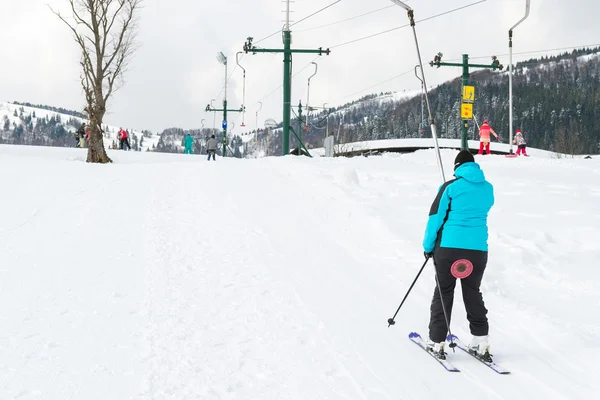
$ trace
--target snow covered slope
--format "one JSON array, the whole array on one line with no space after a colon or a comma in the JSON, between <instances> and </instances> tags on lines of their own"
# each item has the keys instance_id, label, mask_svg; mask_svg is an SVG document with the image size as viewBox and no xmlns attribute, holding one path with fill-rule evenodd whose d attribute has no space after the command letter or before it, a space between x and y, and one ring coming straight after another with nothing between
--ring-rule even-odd
<instances>
[{"instance_id":1,"label":"snow covered slope","mask_svg":"<svg viewBox=\"0 0 600 400\"><path fill-rule=\"evenodd\" d=\"M424 149L429 148L434 148L434 141L430 138L408 138L404 139L386 139L347 143L343 143L334 145L335 151L344 154L355 152L367 152L372 150L381 151L388 151L400 149L411 149L420 148ZM555 158L568 157L570 156L539 149L528 147L527 150L528 154L537 158ZM461 146L461 139L438 139L438 147L443 148L460 150ZM490 145L492 150L509 154L511 147L508 143L499 143L495 142ZM480 141L468 140L468 146L471 151L478 152L480 145ZM322 147L309 150L312 156L325 156L325 149ZM513 153L517 151L517 146L512 146ZM578 155L574 157L580 158L585 157L584 155Z\"/></svg>"},{"instance_id":2,"label":"snow covered slope","mask_svg":"<svg viewBox=\"0 0 600 400\"><path fill-rule=\"evenodd\" d=\"M0 121L3 121L5 116L9 119L10 123L21 124L20 118L13 115L16 110L18 114L21 108L25 109L23 115L33 115L35 112L36 118L33 118L33 124L35 125L38 118L50 118L59 114L64 124L70 119L76 119L78 126L65 126L65 129L74 133L82 122L87 122L86 120L70 115L35 107L31 107L5 102L0 102ZM120 127L108 125L102 125L106 129L104 139L105 147L109 148L115 140L118 144L118 132ZM159 135L154 134L150 137L144 138L143 143L141 147L141 151L145 151L152 148L152 146L157 144L160 138ZM127 127L122 127L142 138L142 132Z\"/></svg>"},{"instance_id":3,"label":"snow covered slope","mask_svg":"<svg viewBox=\"0 0 600 400\"><path fill-rule=\"evenodd\" d=\"M597 317L600 304L599 236L600 160L478 157L489 180L495 185L496 203L490 215L490 260L482 288L489 311L492 349L496 360L513 372L508 376L497 375L464 353L449 354L461 373L448 373L406 338L411 330L427 333L429 302L434 289L432 268L427 268L391 328L386 325L423 262L421 242L429 207L440 183L433 151L349 159L281 157L252 160L222 159L209 163L198 157L170 154L113 152L114 165L86 165L85 150L0 145L0 303L0 399L89 400L124 399L395 399L478 399L596 399L598 394L600 321ZM460 293L456 293L452 331L468 340L468 329ZM456 153L447 149L442 156L448 171Z\"/></svg>"}]
</instances>

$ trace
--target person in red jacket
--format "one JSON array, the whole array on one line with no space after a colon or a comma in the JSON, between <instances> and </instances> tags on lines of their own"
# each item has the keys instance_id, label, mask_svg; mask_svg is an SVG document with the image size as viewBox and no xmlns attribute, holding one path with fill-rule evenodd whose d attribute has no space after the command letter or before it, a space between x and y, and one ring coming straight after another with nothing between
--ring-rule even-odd
<instances>
[{"instance_id":1,"label":"person in red jacket","mask_svg":"<svg viewBox=\"0 0 600 400\"><path fill-rule=\"evenodd\" d=\"M123 150L129 150L126 148L130 149L128 135L127 131L121 128L118 134L118 138L120 143L120 149Z\"/></svg>"},{"instance_id":2,"label":"person in red jacket","mask_svg":"<svg viewBox=\"0 0 600 400\"><path fill-rule=\"evenodd\" d=\"M478 154L482 155L485 148L488 156L491 152L490 147L490 133L494 135L498 141L499 137L495 132L488 123L488 121L486 118L481 126L479 131L480 139L480 148Z\"/></svg>"},{"instance_id":3,"label":"person in red jacket","mask_svg":"<svg viewBox=\"0 0 600 400\"><path fill-rule=\"evenodd\" d=\"M121 127L118 133L119 146L119 150L120 148L122 151L123 147L123 138L126 133L125 132Z\"/></svg>"}]
</instances>

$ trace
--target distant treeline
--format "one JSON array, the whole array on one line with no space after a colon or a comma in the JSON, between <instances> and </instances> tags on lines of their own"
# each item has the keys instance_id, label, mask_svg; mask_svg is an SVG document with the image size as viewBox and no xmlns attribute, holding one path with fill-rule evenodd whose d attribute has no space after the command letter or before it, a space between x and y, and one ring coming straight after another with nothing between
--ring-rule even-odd
<instances>
[{"instance_id":1,"label":"distant treeline","mask_svg":"<svg viewBox=\"0 0 600 400\"><path fill-rule=\"evenodd\" d=\"M83 113L71 110L65 109L61 107L56 107L44 105L33 104L26 102L21 102L13 101L12 104L42 109L59 113L72 116L83 119L87 119L87 115Z\"/></svg>"}]
</instances>

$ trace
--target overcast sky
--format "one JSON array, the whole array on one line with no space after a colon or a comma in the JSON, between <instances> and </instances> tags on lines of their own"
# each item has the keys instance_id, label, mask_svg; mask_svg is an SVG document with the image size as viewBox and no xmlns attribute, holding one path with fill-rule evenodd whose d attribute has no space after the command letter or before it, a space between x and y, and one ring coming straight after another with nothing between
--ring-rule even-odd
<instances>
[{"instance_id":1,"label":"overcast sky","mask_svg":"<svg viewBox=\"0 0 600 400\"><path fill-rule=\"evenodd\" d=\"M241 51L247 37L251 36L258 40L282 29L284 3L278 0L145 0L139 15L138 49L125 76L126 83L109 101L105 123L136 129L149 129L156 132L168 127L199 128L203 119L206 127L213 127L214 115L203 110L213 98L220 107L225 70L215 57L220 50L229 58L230 72L228 99L232 108L242 104L242 69L234 70L236 52ZM339 105L373 92L419 90L420 84L412 72L378 86L374 86L413 68L417 59L412 32L408 27L341 47L336 45L406 24L408 20L405 11L388 0L342 0L337 4L315 16L292 27L293 48L332 48L331 55L317 58L318 73L311 81L311 105ZM0 51L0 101L23 101L81 110L84 102L79 80L79 52L67 27L52 14L47 5L66 11L67 0L0 0ZM429 62L437 52L442 52L445 60L460 58L463 53L478 56L498 55L503 64L508 64L508 29L524 15L526 0L488 0L470 8L417 24L417 31L424 62ZM532 0L530 17L514 31L514 53L600 43L600 3L596 0ZM257 118L260 127L266 118L282 119L282 89L282 54L249 54L242 57L241 64L246 70L246 129L255 129L258 100L264 104ZM478 0L413 0L408 2L414 9L417 21ZM297 21L336 0L296 0L292 5L292 19ZM306 102L308 77L314 72L311 65L293 79L292 103ZM460 75L459 68L432 68L427 65L425 72L429 87ZM308 65L316 56L301 54L294 56L294 74ZM270 48L283 47L279 33L258 45ZM354 20L324 27L319 27L389 6L393 6ZM235 124L233 133L241 133L241 115L234 115L228 119ZM543 55L543 53L515 56L515 61ZM220 115L215 118L219 127Z\"/></svg>"}]
</instances>

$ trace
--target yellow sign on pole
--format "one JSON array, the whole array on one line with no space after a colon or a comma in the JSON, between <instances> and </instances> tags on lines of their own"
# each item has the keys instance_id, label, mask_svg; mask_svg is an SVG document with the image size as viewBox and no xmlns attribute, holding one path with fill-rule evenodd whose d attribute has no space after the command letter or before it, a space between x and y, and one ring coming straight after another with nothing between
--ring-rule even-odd
<instances>
[{"instance_id":1,"label":"yellow sign on pole","mask_svg":"<svg viewBox=\"0 0 600 400\"><path fill-rule=\"evenodd\" d=\"M475 87L473 86L464 86L463 89L463 101L467 101L472 102L475 100Z\"/></svg>"},{"instance_id":2,"label":"yellow sign on pole","mask_svg":"<svg viewBox=\"0 0 600 400\"><path fill-rule=\"evenodd\" d=\"M473 104L464 103L462 104L461 105L461 118L464 120L468 120L473 119Z\"/></svg>"}]
</instances>

